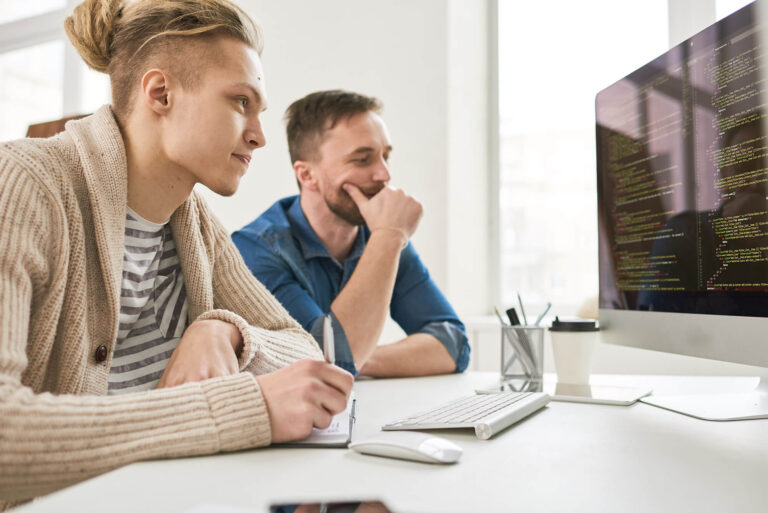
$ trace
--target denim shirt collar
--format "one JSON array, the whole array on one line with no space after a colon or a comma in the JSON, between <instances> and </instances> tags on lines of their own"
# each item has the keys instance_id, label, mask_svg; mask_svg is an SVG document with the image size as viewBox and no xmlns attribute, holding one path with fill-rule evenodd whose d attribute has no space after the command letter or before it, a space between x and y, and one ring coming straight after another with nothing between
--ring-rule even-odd
<instances>
[{"instance_id":1,"label":"denim shirt collar","mask_svg":"<svg viewBox=\"0 0 768 513\"><path fill-rule=\"evenodd\" d=\"M300 196L297 195L292 203L286 211L286 215L292 228L292 235L298 241L305 259L318 258L326 258L335 261L323 243L311 227L301 207L300 200ZM368 231L367 227L361 227L358 231L354 242L349 254L344 262L357 261L361 256L365 247L365 243L368 237Z\"/></svg>"}]
</instances>

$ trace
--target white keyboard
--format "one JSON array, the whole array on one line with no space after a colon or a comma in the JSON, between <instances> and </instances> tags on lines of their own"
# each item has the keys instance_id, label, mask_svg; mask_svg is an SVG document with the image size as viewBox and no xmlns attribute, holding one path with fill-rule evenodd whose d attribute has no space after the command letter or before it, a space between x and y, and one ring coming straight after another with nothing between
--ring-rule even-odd
<instances>
[{"instance_id":1,"label":"white keyboard","mask_svg":"<svg viewBox=\"0 0 768 513\"><path fill-rule=\"evenodd\" d=\"M475 395L459 398L429 410L389 423L382 427L383 430L418 430L435 429L474 428L477 437L484 440L493 436L497 433L546 405L550 400L550 396L544 393L534 392L502 392L504 393Z\"/></svg>"}]
</instances>

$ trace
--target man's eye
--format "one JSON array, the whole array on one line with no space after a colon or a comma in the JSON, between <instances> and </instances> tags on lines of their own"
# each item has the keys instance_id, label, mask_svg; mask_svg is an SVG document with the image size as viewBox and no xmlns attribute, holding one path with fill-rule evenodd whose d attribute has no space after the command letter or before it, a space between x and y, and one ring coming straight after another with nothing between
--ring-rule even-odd
<instances>
[{"instance_id":1,"label":"man's eye","mask_svg":"<svg viewBox=\"0 0 768 513\"><path fill-rule=\"evenodd\" d=\"M248 99L244 97L241 97L237 99L238 103L245 109L248 103Z\"/></svg>"},{"instance_id":2,"label":"man's eye","mask_svg":"<svg viewBox=\"0 0 768 513\"><path fill-rule=\"evenodd\" d=\"M369 160L368 158L364 158L360 159L357 159L356 162L360 164L366 164L370 161Z\"/></svg>"}]
</instances>

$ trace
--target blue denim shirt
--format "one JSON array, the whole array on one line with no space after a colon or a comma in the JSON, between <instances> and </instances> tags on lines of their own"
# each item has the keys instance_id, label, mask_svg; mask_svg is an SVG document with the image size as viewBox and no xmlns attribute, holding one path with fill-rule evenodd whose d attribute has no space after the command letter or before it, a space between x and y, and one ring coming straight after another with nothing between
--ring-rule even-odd
<instances>
[{"instance_id":1,"label":"blue denim shirt","mask_svg":"<svg viewBox=\"0 0 768 513\"><path fill-rule=\"evenodd\" d=\"M366 226L361 228L350 252L343 265L334 259L309 224L300 206L299 196L291 196L278 201L254 221L232 235L233 240L251 271L276 297L294 318L322 345L322 321L325 314L330 313L333 318L336 364L352 373L357 373L348 340L341 324L331 311L331 304L351 277L362 254L370 233ZM390 306L390 315L407 334L424 333L432 335L442 343L456 363L456 373L465 370L469 359L469 347L464 327L447 300L430 277L410 241L401 253L399 265Z\"/></svg>"}]
</instances>

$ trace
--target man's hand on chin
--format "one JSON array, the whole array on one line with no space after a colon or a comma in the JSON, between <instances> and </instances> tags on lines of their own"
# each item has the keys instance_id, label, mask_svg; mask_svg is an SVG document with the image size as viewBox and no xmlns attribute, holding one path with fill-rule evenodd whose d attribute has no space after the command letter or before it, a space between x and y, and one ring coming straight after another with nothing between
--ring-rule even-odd
<instances>
[{"instance_id":1,"label":"man's hand on chin","mask_svg":"<svg viewBox=\"0 0 768 513\"><path fill-rule=\"evenodd\" d=\"M397 232L403 236L403 242L407 242L416 230L423 214L423 207L420 202L400 189L393 188L388 186L384 188L372 197L368 198L359 187L347 183L342 186L355 203L371 232L387 230Z\"/></svg>"}]
</instances>

